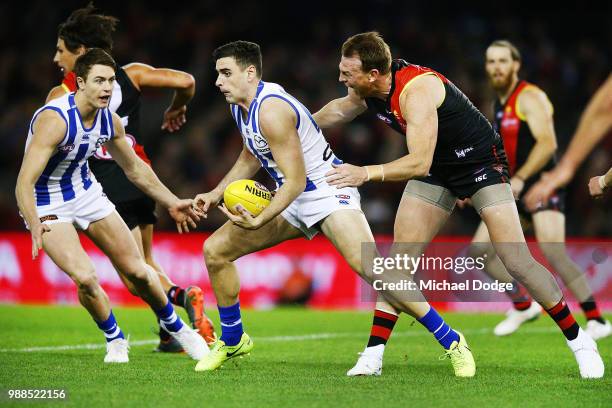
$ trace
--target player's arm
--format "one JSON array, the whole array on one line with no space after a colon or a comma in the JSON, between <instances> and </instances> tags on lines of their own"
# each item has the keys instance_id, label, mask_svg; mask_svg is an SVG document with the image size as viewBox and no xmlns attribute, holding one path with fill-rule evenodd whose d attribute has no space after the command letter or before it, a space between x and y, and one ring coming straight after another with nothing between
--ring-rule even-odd
<instances>
[{"instance_id":1,"label":"player's arm","mask_svg":"<svg viewBox=\"0 0 612 408\"><path fill-rule=\"evenodd\" d=\"M556 167L550 172L543 174L541 180L532 187L526 194L524 200L526 205L529 209L534 210L551 196L555 190L566 185L573 177L578 168L595 146L608 132L612 127L612 84L612 73L595 93L582 114L576 131L567 150Z\"/></svg>"},{"instance_id":2,"label":"player's arm","mask_svg":"<svg viewBox=\"0 0 612 408\"><path fill-rule=\"evenodd\" d=\"M550 160L554 154L557 148L553 119L553 108L544 92L535 88L524 90L519 96L518 101L518 105L536 142L529 153L525 162L515 173L511 180L512 189L515 196L517 198L524 186L524 182L531 177L539 172Z\"/></svg>"},{"instance_id":3,"label":"player's arm","mask_svg":"<svg viewBox=\"0 0 612 408\"><path fill-rule=\"evenodd\" d=\"M571 179L576 171L595 146L608 132L612 127L612 73L608 78L592 97L580 118L578 126L565 153L551 175L557 179L561 186L567 184Z\"/></svg>"},{"instance_id":4,"label":"player's arm","mask_svg":"<svg viewBox=\"0 0 612 408\"><path fill-rule=\"evenodd\" d=\"M340 165L326 174L328 183L339 188L350 186L359 186L368 181L402 181L427 176L432 163L437 139L438 126L437 107L444 100L445 90L441 81L435 75L424 75L414 79L404 90L400 96L400 107L407 124L406 132L409 154L389 163L360 167L347 164Z\"/></svg>"},{"instance_id":5,"label":"player's arm","mask_svg":"<svg viewBox=\"0 0 612 408\"><path fill-rule=\"evenodd\" d=\"M52 100L60 97L67 93L66 89L61 85L60 85L53 87L50 91L46 99L45 103L47 103Z\"/></svg>"},{"instance_id":6,"label":"player's arm","mask_svg":"<svg viewBox=\"0 0 612 408\"><path fill-rule=\"evenodd\" d=\"M177 131L186 121L185 113L187 108L186 106L193 97L195 93L195 80L192 75L182 71L163 68L157 68L141 63L133 63L123 67L132 82L139 90L143 88L167 88L175 90L170 106L165 110L162 129L166 129L171 132Z\"/></svg>"},{"instance_id":7,"label":"player's arm","mask_svg":"<svg viewBox=\"0 0 612 408\"><path fill-rule=\"evenodd\" d=\"M355 94L353 90L349 88L348 95L342 98L335 99L331 101L313 115L314 120L320 128L328 128L336 125L350 122L357 116L367 110L367 106L364 100Z\"/></svg>"},{"instance_id":8,"label":"player's arm","mask_svg":"<svg viewBox=\"0 0 612 408\"><path fill-rule=\"evenodd\" d=\"M42 234L49 230L48 226L41 224L36 209L35 198L33 193L35 184L44 170L56 147L63 139L66 133L66 124L56 111L46 110L39 114L33 124L33 133L30 143L26 149L17 180L15 192L18 206L21 213L26 221L32 235L32 255L34 259L42 247Z\"/></svg>"},{"instance_id":9,"label":"player's arm","mask_svg":"<svg viewBox=\"0 0 612 408\"><path fill-rule=\"evenodd\" d=\"M128 142L125 136L125 131L118 115L113 113L113 123L115 135L104 145L115 161L123 170L129 180L146 194L161 204L168 209L171 216L176 221L179 232L188 231L188 222L194 229L196 226L195 221L199 221L199 217L191 210L192 200L181 200L172 193L158 178L150 166L137 156L135 152Z\"/></svg>"},{"instance_id":10,"label":"player's arm","mask_svg":"<svg viewBox=\"0 0 612 408\"><path fill-rule=\"evenodd\" d=\"M197 195L194 199L195 205L203 212L204 216L213 208L216 207L223 197L224 191L229 184L240 179L251 179L258 171L262 167L257 158L253 156L243 144L243 148L238 158L230 170L215 188L209 192Z\"/></svg>"},{"instance_id":11,"label":"player's arm","mask_svg":"<svg viewBox=\"0 0 612 408\"><path fill-rule=\"evenodd\" d=\"M275 161L285 177L284 183L277 191L270 203L257 217L253 217L244 210L241 216L234 216L224 208L221 209L234 223L248 229L256 229L264 225L278 215L294 201L304 190L306 186L306 173L301 143L296 129L297 117L291 106L279 98L267 98L259 109L259 124L261 132L265 135Z\"/></svg>"}]
</instances>

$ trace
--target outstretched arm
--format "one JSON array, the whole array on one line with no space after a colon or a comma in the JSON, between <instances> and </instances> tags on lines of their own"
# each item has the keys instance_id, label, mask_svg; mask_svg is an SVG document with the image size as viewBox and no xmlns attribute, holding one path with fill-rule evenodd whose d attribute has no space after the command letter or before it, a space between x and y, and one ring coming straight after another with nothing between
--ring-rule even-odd
<instances>
[{"instance_id":1,"label":"outstretched arm","mask_svg":"<svg viewBox=\"0 0 612 408\"><path fill-rule=\"evenodd\" d=\"M530 188L524 199L526 205L529 209L534 210L551 196L555 190L566 185L570 182L578 168L595 146L608 132L612 127L612 84L612 73L600 87L591 99L581 117L576 131L573 136L569 146L559 163L552 171L543 174L540 181Z\"/></svg>"},{"instance_id":2,"label":"outstretched arm","mask_svg":"<svg viewBox=\"0 0 612 408\"><path fill-rule=\"evenodd\" d=\"M195 228L196 226L195 221L199 221L199 217L191 210L192 200L181 200L174 195L158 178L150 166L137 156L135 152L127 141L125 136L125 132L120 119L114 112L113 114L113 123L115 132L115 136L105 144L105 146L115 161L123 170L129 180L145 193L168 209L170 214L175 221L179 232L188 231L188 224Z\"/></svg>"},{"instance_id":3,"label":"outstretched arm","mask_svg":"<svg viewBox=\"0 0 612 408\"><path fill-rule=\"evenodd\" d=\"M15 191L18 207L30 230L32 237L32 252L33 260L38 254L38 250L42 248L42 235L45 231L49 231L49 227L41 223L38 217L33 190L36 182L40 177L53 153L66 134L66 126L65 122L58 113L51 110L46 110L40 113L33 124L33 133L30 143L26 149L18 177Z\"/></svg>"},{"instance_id":4,"label":"outstretched arm","mask_svg":"<svg viewBox=\"0 0 612 408\"><path fill-rule=\"evenodd\" d=\"M177 131L186 121L185 115L188 102L193 98L195 91L195 80L193 76L185 72L171 69L161 68L157 68L141 63L130 63L123 68L137 89L148 88L165 88L174 89L174 95L171 103L164 113L164 120L161 128L171 132Z\"/></svg>"},{"instance_id":5,"label":"outstretched arm","mask_svg":"<svg viewBox=\"0 0 612 408\"><path fill-rule=\"evenodd\" d=\"M326 174L329 185L335 185L339 188L350 186L359 186L368 181L402 181L426 176L432 164L437 138L438 126L437 107L444 100L445 92L442 82L436 76L427 74L415 79L405 88L400 97L400 107L407 124L406 131L409 154L389 163L362 167L355 166L348 164L342 164Z\"/></svg>"},{"instance_id":6,"label":"outstretched arm","mask_svg":"<svg viewBox=\"0 0 612 408\"><path fill-rule=\"evenodd\" d=\"M208 212L215 207L216 207L223 197L224 191L229 184L240 179L249 179L253 177L261 167L260 163L248 150L244 145L243 148L238 158L233 166L221 181L212 191L197 195L194 200L195 205L203 212L205 217Z\"/></svg>"},{"instance_id":7,"label":"outstretched arm","mask_svg":"<svg viewBox=\"0 0 612 408\"><path fill-rule=\"evenodd\" d=\"M335 99L331 101L313 115L313 117L318 126L323 129L335 126L336 125L350 122L357 116L367 110L367 106L364 100L357 96L353 90L349 88L348 95L342 98Z\"/></svg>"}]
</instances>

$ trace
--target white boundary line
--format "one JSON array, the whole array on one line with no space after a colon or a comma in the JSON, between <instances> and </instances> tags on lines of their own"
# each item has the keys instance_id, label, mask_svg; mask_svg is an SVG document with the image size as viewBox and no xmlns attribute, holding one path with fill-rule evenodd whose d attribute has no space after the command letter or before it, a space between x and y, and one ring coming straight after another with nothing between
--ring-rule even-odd
<instances>
[{"instance_id":1,"label":"white boundary line","mask_svg":"<svg viewBox=\"0 0 612 408\"><path fill-rule=\"evenodd\" d=\"M300 335L286 336L253 337L256 342L289 342L302 341L325 340L340 338L357 338L361 337L365 341L368 334L365 330L364 332L328 333L317 333ZM88 350L103 349L107 346L102 343L49 346L43 346L19 348L4 348L0 349L0 353L22 353L45 352L80 350ZM558 332L558 328L554 327L536 327L532 328L521 328L520 334L545 334ZM430 333L424 329L417 331L405 332L399 332L393 333L393 337L413 337L430 336ZM489 334L493 337L492 328L481 328L461 331L467 335L485 335ZM145 340L130 341L130 347L153 345L158 343L159 339L149 339Z\"/></svg>"}]
</instances>

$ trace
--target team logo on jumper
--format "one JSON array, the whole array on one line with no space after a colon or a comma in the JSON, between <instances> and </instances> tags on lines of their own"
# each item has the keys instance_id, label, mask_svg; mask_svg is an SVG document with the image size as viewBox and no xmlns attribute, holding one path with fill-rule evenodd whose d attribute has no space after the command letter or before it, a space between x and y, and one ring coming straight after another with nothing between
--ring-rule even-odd
<instances>
[{"instance_id":1,"label":"team logo on jumper","mask_svg":"<svg viewBox=\"0 0 612 408\"><path fill-rule=\"evenodd\" d=\"M90 135L91 134L85 134L82 136L82 140L85 141L89 141Z\"/></svg>"},{"instance_id":2,"label":"team logo on jumper","mask_svg":"<svg viewBox=\"0 0 612 408\"><path fill-rule=\"evenodd\" d=\"M341 199L346 200L350 200L351 197L349 195L341 194L337 194L339 195L335 195L335 197Z\"/></svg>"},{"instance_id":3,"label":"team logo on jumper","mask_svg":"<svg viewBox=\"0 0 612 408\"><path fill-rule=\"evenodd\" d=\"M349 205L350 204L348 200L339 200L339 204L345 205Z\"/></svg>"},{"instance_id":4,"label":"team logo on jumper","mask_svg":"<svg viewBox=\"0 0 612 408\"><path fill-rule=\"evenodd\" d=\"M101 146L109 140L109 137L99 137L97 140L95 146L97 151L100 147Z\"/></svg>"},{"instance_id":5,"label":"team logo on jumper","mask_svg":"<svg viewBox=\"0 0 612 408\"><path fill-rule=\"evenodd\" d=\"M495 166L491 167L499 173L502 174L504 169L503 165L493 165Z\"/></svg>"},{"instance_id":6,"label":"team logo on jumper","mask_svg":"<svg viewBox=\"0 0 612 408\"><path fill-rule=\"evenodd\" d=\"M391 119L390 119L382 114L381 113L377 113L377 117L384 122L388 124L390 124L392 123Z\"/></svg>"},{"instance_id":7,"label":"team logo on jumper","mask_svg":"<svg viewBox=\"0 0 612 408\"><path fill-rule=\"evenodd\" d=\"M254 139L256 146L261 149L262 148L266 147L268 144L266 140L260 135L255 135L253 139Z\"/></svg>"},{"instance_id":8,"label":"team logo on jumper","mask_svg":"<svg viewBox=\"0 0 612 408\"><path fill-rule=\"evenodd\" d=\"M65 153L69 153L70 152L74 149L75 145L73 144L68 144L70 145L66 145L58 147L58 151Z\"/></svg>"},{"instance_id":9,"label":"team logo on jumper","mask_svg":"<svg viewBox=\"0 0 612 408\"><path fill-rule=\"evenodd\" d=\"M458 158L462 158L466 157L466 154L474 150L475 149L471 146L464 149L455 149L455 152Z\"/></svg>"}]
</instances>

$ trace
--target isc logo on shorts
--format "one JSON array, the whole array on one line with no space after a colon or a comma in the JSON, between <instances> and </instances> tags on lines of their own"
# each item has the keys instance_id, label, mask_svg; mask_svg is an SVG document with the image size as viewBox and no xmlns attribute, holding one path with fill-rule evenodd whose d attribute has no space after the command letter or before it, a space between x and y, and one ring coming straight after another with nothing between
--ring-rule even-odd
<instances>
[{"instance_id":1,"label":"isc logo on shorts","mask_svg":"<svg viewBox=\"0 0 612 408\"><path fill-rule=\"evenodd\" d=\"M487 175L486 173L481 175L475 178L475 182L480 182L487 179Z\"/></svg>"}]
</instances>

